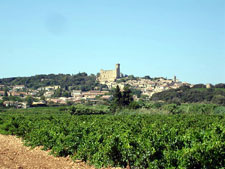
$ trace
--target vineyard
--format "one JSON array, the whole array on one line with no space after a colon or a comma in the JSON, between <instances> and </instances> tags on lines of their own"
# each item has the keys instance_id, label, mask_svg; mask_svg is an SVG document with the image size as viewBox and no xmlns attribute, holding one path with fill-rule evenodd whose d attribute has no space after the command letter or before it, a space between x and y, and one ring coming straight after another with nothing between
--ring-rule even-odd
<instances>
[{"instance_id":1,"label":"vineyard","mask_svg":"<svg viewBox=\"0 0 225 169\"><path fill-rule=\"evenodd\" d=\"M222 114L213 115L201 114L184 114L164 115L160 114L142 115L71 115L71 113L65 113L23 112L17 112L13 113L7 112L0 112L0 133L7 134L16 135L23 138L26 145L34 147L41 146L46 150L51 149L52 154L58 156L71 156L72 159L80 159L99 168L102 167L115 166L137 168L209 168L209 169L225 167L225 116Z\"/></svg>"}]
</instances>

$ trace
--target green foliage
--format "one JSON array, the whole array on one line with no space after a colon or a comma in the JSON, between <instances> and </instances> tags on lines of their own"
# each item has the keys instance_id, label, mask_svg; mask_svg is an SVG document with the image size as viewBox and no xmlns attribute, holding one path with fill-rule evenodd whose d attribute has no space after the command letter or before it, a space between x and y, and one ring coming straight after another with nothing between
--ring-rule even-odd
<instances>
[{"instance_id":1,"label":"green foliage","mask_svg":"<svg viewBox=\"0 0 225 169\"><path fill-rule=\"evenodd\" d=\"M104 105L98 106L99 105L91 106L90 106L79 104L78 105L72 106L67 109L66 112L68 112L72 115L87 115L102 114L108 114L109 112L108 106L102 106Z\"/></svg>"},{"instance_id":2,"label":"green foliage","mask_svg":"<svg viewBox=\"0 0 225 169\"><path fill-rule=\"evenodd\" d=\"M159 93L155 93L151 98L151 100L157 101L160 100L165 101L171 103L195 103L199 102L220 104L221 105L225 105L225 90L222 88L213 88L209 89L203 88L191 88L187 86L184 86L178 89L173 89L165 91ZM198 87L200 86L198 85L197 85Z\"/></svg>"},{"instance_id":3,"label":"green foliage","mask_svg":"<svg viewBox=\"0 0 225 169\"><path fill-rule=\"evenodd\" d=\"M225 96L221 95L215 95L214 97L213 95L212 102L216 104L225 105Z\"/></svg>"},{"instance_id":4,"label":"green foliage","mask_svg":"<svg viewBox=\"0 0 225 169\"><path fill-rule=\"evenodd\" d=\"M173 114L181 113L179 110L177 105L175 104L167 104L163 106L163 109L168 111L169 112Z\"/></svg>"},{"instance_id":5,"label":"green foliage","mask_svg":"<svg viewBox=\"0 0 225 169\"><path fill-rule=\"evenodd\" d=\"M221 88L225 89L225 84L223 83L218 83L220 84L216 84L215 87L216 88Z\"/></svg>"},{"instance_id":6,"label":"green foliage","mask_svg":"<svg viewBox=\"0 0 225 169\"><path fill-rule=\"evenodd\" d=\"M70 156L74 159L79 159L90 163L98 167L118 166L123 167L130 166L130 168L199 168L219 169L225 166L225 115L199 115L193 114L189 115L185 114L169 115L120 115L114 116L110 115L86 116L72 116L68 113L58 114L26 113L8 113L0 113L0 133L16 135L22 137L27 145L34 146L43 146L44 149L51 149L52 154L59 156ZM38 109L38 111L46 109Z\"/></svg>"},{"instance_id":7,"label":"green foliage","mask_svg":"<svg viewBox=\"0 0 225 169\"><path fill-rule=\"evenodd\" d=\"M10 108L12 109L7 109L7 113L10 114L16 114L25 115L29 114L34 115L38 114L39 115L44 115L48 114L46 115L55 114L61 114L65 113L65 112L68 108L68 106L61 106L57 107L39 107L24 109L16 109Z\"/></svg>"},{"instance_id":8,"label":"green foliage","mask_svg":"<svg viewBox=\"0 0 225 169\"><path fill-rule=\"evenodd\" d=\"M219 106L215 108L214 111L215 114L225 114L225 107L223 106Z\"/></svg>"},{"instance_id":9,"label":"green foliage","mask_svg":"<svg viewBox=\"0 0 225 169\"><path fill-rule=\"evenodd\" d=\"M159 103L153 103L147 106L151 106L147 108L151 108L158 109L158 111L163 110L169 113L174 114L180 114L178 113L187 114L217 114L219 110L216 109L219 107L220 107L220 113L222 113L223 108L225 108L224 106L219 106L215 104L200 104L196 103L190 104L177 104L171 103L173 104ZM160 107L158 106L159 104L160 106ZM225 111L224 112L225 114Z\"/></svg>"},{"instance_id":10,"label":"green foliage","mask_svg":"<svg viewBox=\"0 0 225 169\"><path fill-rule=\"evenodd\" d=\"M135 102L130 104L129 108L131 109L135 109L136 114L137 113L152 114L181 114L179 113L186 114L218 114L225 113L225 107L216 104L212 104L192 103L188 103L190 104L182 103L183 104L177 103L173 103L169 104L164 102L153 102L143 101L139 100L141 101ZM134 110L130 110L131 112ZM144 112L143 110L144 108Z\"/></svg>"},{"instance_id":11,"label":"green foliage","mask_svg":"<svg viewBox=\"0 0 225 169\"><path fill-rule=\"evenodd\" d=\"M124 90L122 93L122 98L121 102L122 106L128 106L133 100L132 92L128 86L126 86L125 85Z\"/></svg>"},{"instance_id":12,"label":"green foliage","mask_svg":"<svg viewBox=\"0 0 225 169\"><path fill-rule=\"evenodd\" d=\"M71 97L71 93L66 91L62 93L62 97Z\"/></svg>"},{"instance_id":13,"label":"green foliage","mask_svg":"<svg viewBox=\"0 0 225 169\"><path fill-rule=\"evenodd\" d=\"M8 88L5 87L4 90L4 96L7 97L8 95Z\"/></svg>"},{"instance_id":14,"label":"green foliage","mask_svg":"<svg viewBox=\"0 0 225 169\"><path fill-rule=\"evenodd\" d=\"M132 101L129 105L129 108L132 109L137 109L142 107L142 104L141 103L136 101Z\"/></svg>"},{"instance_id":15,"label":"green foliage","mask_svg":"<svg viewBox=\"0 0 225 169\"><path fill-rule=\"evenodd\" d=\"M147 75L142 78L145 79L151 80L152 78L148 75Z\"/></svg>"},{"instance_id":16,"label":"green foliage","mask_svg":"<svg viewBox=\"0 0 225 169\"><path fill-rule=\"evenodd\" d=\"M197 84L192 87L194 88L206 88L206 85L202 84Z\"/></svg>"},{"instance_id":17,"label":"green foliage","mask_svg":"<svg viewBox=\"0 0 225 169\"><path fill-rule=\"evenodd\" d=\"M138 96L136 97L140 98L142 93L140 90L131 88L130 91L131 89L132 94Z\"/></svg>"},{"instance_id":18,"label":"green foliage","mask_svg":"<svg viewBox=\"0 0 225 169\"><path fill-rule=\"evenodd\" d=\"M31 96L27 96L25 100L26 100L27 104L27 105L32 106L33 102L34 102L34 98Z\"/></svg>"},{"instance_id":19,"label":"green foliage","mask_svg":"<svg viewBox=\"0 0 225 169\"><path fill-rule=\"evenodd\" d=\"M62 89L60 88L58 88L54 93L53 97L61 97L62 95Z\"/></svg>"},{"instance_id":20,"label":"green foliage","mask_svg":"<svg viewBox=\"0 0 225 169\"><path fill-rule=\"evenodd\" d=\"M113 93L113 104L116 106L121 106L122 104L122 94L118 85L117 86Z\"/></svg>"},{"instance_id":21,"label":"green foliage","mask_svg":"<svg viewBox=\"0 0 225 169\"><path fill-rule=\"evenodd\" d=\"M119 83L125 82L129 80L128 78L119 78L121 79L117 79L116 82Z\"/></svg>"},{"instance_id":22,"label":"green foliage","mask_svg":"<svg viewBox=\"0 0 225 169\"><path fill-rule=\"evenodd\" d=\"M79 73L75 75L66 74L62 74L54 75L56 74L43 75L39 75L28 77L22 77L8 78L0 79L0 84L2 84L6 86L20 85L24 85L29 88L38 89L36 88L52 85L59 85L63 88L67 88L68 86L72 86L72 89L77 90L82 90L84 91L91 90L95 87L98 86L102 86L97 83L96 82L96 76L92 74L88 76L86 73Z\"/></svg>"},{"instance_id":23,"label":"green foliage","mask_svg":"<svg viewBox=\"0 0 225 169\"><path fill-rule=\"evenodd\" d=\"M45 95L44 97L43 94L40 98L40 100L46 101Z\"/></svg>"},{"instance_id":24,"label":"green foliage","mask_svg":"<svg viewBox=\"0 0 225 169\"><path fill-rule=\"evenodd\" d=\"M0 107L3 107L3 102L5 101L1 100L0 101Z\"/></svg>"},{"instance_id":25,"label":"green foliage","mask_svg":"<svg viewBox=\"0 0 225 169\"><path fill-rule=\"evenodd\" d=\"M137 76L136 78L134 75L130 75L126 78L129 80L137 80Z\"/></svg>"},{"instance_id":26,"label":"green foliage","mask_svg":"<svg viewBox=\"0 0 225 169\"><path fill-rule=\"evenodd\" d=\"M125 86L123 92L121 92L119 87L118 84L116 88L113 92L113 99L111 103L110 110L111 108L111 111L115 113L116 111L122 109L120 108L128 107L133 108L137 107L137 103L135 107L135 103L134 103L130 106L129 106L133 101L133 99L132 92L128 86Z\"/></svg>"},{"instance_id":27,"label":"green foliage","mask_svg":"<svg viewBox=\"0 0 225 169\"><path fill-rule=\"evenodd\" d=\"M152 109L150 108L155 109L160 109L162 107L163 103L159 102L143 102L143 103L142 107L148 109Z\"/></svg>"},{"instance_id":28,"label":"green foliage","mask_svg":"<svg viewBox=\"0 0 225 169\"><path fill-rule=\"evenodd\" d=\"M21 98L22 97L16 96L4 96L3 99L3 101L15 101L22 102L25 100Z\"/></svg>"}]
</instances>

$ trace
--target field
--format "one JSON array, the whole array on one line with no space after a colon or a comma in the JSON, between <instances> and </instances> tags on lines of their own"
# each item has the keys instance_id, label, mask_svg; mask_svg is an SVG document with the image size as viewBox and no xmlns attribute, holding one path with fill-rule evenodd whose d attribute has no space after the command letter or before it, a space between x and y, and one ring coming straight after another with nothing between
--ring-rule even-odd
<instances>
[{"instance_id":1,"label":"field","mask_svg":"<svg viewBox=\"0 0 225 169\"><path fill-rule=\"evenodd\" d=\"M36 108L24 110L9 110L0 113L0 133L5 134L16 135L23 138L26 144L33 147L42 145L45 150L51 149L51 153L57 156L65 156L69 155L73 159L79 159L100 168L100 167L115 166L137 168L210 168L221 168L225 167L225 117L224 113L215 114L202 112L203 113L174 113L169 114L161 113L156 114L148 113L136 113L126 114L128 113L90 115L75 115L71 112L72 108L63 107L59 108ZM165 110L170 109L166 106Z\"/></svg>"}]
</instances>

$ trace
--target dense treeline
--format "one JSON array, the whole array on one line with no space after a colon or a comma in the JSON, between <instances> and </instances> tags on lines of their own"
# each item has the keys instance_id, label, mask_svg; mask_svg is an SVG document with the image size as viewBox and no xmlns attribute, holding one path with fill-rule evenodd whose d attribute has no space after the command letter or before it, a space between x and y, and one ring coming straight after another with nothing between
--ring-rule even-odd
<instances>
[{"instance_id":1,"label":"dense treeline","mask_svg":"<svg viewBox=\"0 0 225 169\"><path fill-rule=\"evenodd\" d=\"M193 86L195 87L191 88L187 86L183 86L183 87L177 89L173 89L154 94L151 99L155 101L160 100L172 103L194 103L198 102L211 103L223 105L225 105L225 88L210 88L208 89L203 87L201 88L195 88L198 86ZM222 83L220 86L223 87Z\"/></svg>"},{"instance_id":2,"label":"dense treeline","mask_svg":"<svg viewBox=\"0 0 225 169\"><path fill-rule=\"evenodd\" d=\"M171 104L159 102L133 102L129 107L119 110L114 114L225 114L225 106L214 104L191 103L186 104L188 103L177 104L171 103Z\"/></svg>"},{"instance_id":3,"label":"dense treeline","mask_svg":"<svg viewBox=\"0 0 225 169\"><path fill-rule=\"evenodd\" d=\"M209 84L211 88L224 88L225 90L225 84L223 83L218 83L220 84L213 85ZM207 88L207 85L203 84L196 84L192 87L195 88Z\"/></svg>"},{"instance_id":4,"label":"dense treeline","mask_svg":"<svg viewBox=\"0 0 225 169\"><path fill-rule=\"evenodd\" d=\"M98 167L116 166L134 168L203 168L223 168L225 165L225 141L225 115L195 115L191 114L169 115L119 115L115 116L109 115L75 116L68 113L59 114L53 114L48 111L45 113L30 112L24 113L0 113L0 133L17 135L25 139L27 145L34 146L42 146L46 149L51 149L52 153L58 156L65 156L69 155L74 159L79 159L90 163Z\"/></svg>"},{"instance_id":5,"label":"dense treeline","mask_svg":"<svg viewBox=\"0 0 225 169\"><path fill-rule=\"evenodd\" d=\"M96 83L96 76L92 74L91 75L87 75L87 73L79 73L75 75L65 74L61 74L37 75L29 77L17 77L0 79L0 84L6 85L7 86L20 85L24 85L29 88L38 89L36 88L52 85L59 85L62 87L67 89L69 85L70 86L73 86L73 89L77 89L85 91L90 90L99 85L100 84Z\"/></svg>"}]
</instances>

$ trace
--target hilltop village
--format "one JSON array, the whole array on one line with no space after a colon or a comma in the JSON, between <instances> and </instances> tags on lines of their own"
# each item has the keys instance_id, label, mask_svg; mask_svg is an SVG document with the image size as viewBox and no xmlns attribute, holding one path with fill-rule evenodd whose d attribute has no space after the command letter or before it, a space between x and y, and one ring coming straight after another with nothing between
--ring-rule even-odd
<instances>
[{"instance_id":1,"label":"hilltop village","mask_svg":"<svg viewBox=\"0 0 225 169\"><path fill-rule=\"evenodd\" d=\"M175 75L173 79L168 79L160 77L158 78L151 78L147 76L141 78L139 77L124 75L120 72L120 64L116 64L114 70L100 70L100 73L96 77L96 83L100 84L101 87L96 86L90 90L79 90L75 89L71 86L63 87L59 85L52 85L41 87L34 89L28 87L24 84L8 86L9 85L0 84L0 99L5 107L28 108L26 107L33 106L58 105L65 104L71 104L88 102L97 103L103 103L112 100L112 89L118 85L122 91L127 84L132 90L134 95L133 96L134 100L139 100L140 98L149 99L155 93L156 93L171 89L175 89L185 85L191 86L190 84L182 82L176 79ZM46 79L41 79L42 82Z\"/></svg>"},{"instance_id":2,"label":"hilltop village","mask_svg":"<svg viewBox=\"0 0 225 169\"><path fill-rule=\"evenodd\" d=\"M129 76L121 74L120 71L120 64L116 64L116 66L115 70L101 70L100 72L100 76L98 77L98 81L102 84L103 84L107 85L108 89L110 89L114 88L118 85L122 90L127 85L134 89L141 91L141 94L150 97L155 93L161 92L170 89L175 89L180 87L184 85L193 86L187 83L183 82L182 82L176 79L175 75L173 79L168 79L160 77L158 78L151 78L148 76L146 76L142 78L137 78L133 76Z\"/></svg>"}]
</instances>

